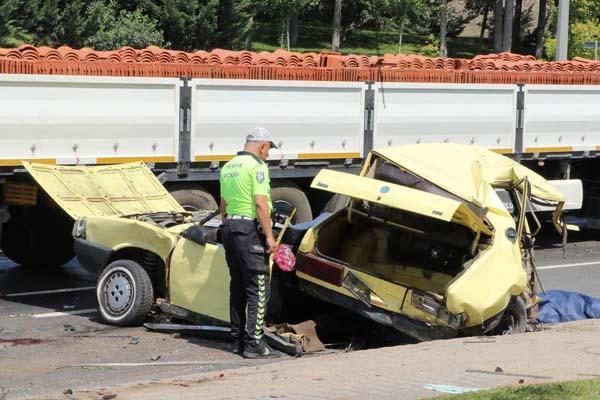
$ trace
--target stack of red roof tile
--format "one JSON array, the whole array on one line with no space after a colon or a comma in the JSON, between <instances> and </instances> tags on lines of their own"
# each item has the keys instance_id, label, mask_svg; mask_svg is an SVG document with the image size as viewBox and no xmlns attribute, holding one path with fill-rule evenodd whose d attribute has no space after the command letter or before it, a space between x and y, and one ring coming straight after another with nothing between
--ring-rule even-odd
<instances>
[{"instance_id":1,"label":"stack of red roof tile","mask_svg":"<svg viewBox=\"0 0 600 400\"><path fill-rule=\"evenodd\" d=\"M15 49L0 49L0 73L73 75L116 76L181 77L298 80L349 81L378 80L396 82L492 83L591 84L600 84L600 62L579 58L562 62L548 62L529 56L510 53L479 55L469 59L425 57L417 55L387 54L381 57L360 55L342 55L333 52L311 53L301 53L278 50L271 52L234 51L218 49L209 52L201 50L193 53L164 49L153 45L141 50L126 47L113 51L96 51L90 48L74 49L64 45L56 49L23 45Z\"/></svg>"}]
</instances>

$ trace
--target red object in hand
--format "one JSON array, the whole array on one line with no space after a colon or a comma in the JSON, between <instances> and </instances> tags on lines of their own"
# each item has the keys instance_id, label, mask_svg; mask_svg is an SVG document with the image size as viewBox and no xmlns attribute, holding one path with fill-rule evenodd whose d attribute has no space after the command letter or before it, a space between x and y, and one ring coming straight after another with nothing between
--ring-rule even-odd
<instances>
[{"instance_id":1,"label":"red object in hand","mask_svg":"<svg viewBox=\"0 0 600 400\"><path fill-rule=\"evenodd\" d=\"M274 260L282 271L289 272L295 270L295 265L296 259L294 254L290 245L284 244L280 244L275 252L274 256Z\"/></svg>"}]
</instances>

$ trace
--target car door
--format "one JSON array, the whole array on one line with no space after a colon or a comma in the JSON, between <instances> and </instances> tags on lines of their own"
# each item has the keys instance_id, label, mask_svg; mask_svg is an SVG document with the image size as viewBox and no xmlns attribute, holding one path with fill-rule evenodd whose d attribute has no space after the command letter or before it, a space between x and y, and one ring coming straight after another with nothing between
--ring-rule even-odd
<instances>
[{"instance_id":1,"label":"car door","mask_svg":"<svg viewBox=\"0 0 600 400\"><path fill-rule=\"evenodd\" d=\"M229 285L230 277L225 257L225 252L222 243L209 242L203 245L181 237L176 245L171 256L169 272L169 282L170 304L222 322L229 323ZM277 243L279 243L293 216L293 212L287 219L277 238Z\"/></svg>"}]
</instances>

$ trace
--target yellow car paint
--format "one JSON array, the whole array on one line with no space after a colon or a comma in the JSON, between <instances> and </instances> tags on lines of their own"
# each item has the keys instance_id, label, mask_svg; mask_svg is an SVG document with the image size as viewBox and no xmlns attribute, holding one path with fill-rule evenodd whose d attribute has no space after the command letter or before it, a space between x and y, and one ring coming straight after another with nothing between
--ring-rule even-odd
<instances>
[{"instance_id":1,"label":"yellow car paint","mask_svg":"<svg viewBox=\"0 0 600 400\"><path fill-rule=\"evenodd\" d=\"M160 182L143 162L104 166L62 166L23 162L23 166L58 205L74 219L93 215L100 216L118 216L165 211L185 212L185 211L164 188Z\"/></svg>"}]
</instances>

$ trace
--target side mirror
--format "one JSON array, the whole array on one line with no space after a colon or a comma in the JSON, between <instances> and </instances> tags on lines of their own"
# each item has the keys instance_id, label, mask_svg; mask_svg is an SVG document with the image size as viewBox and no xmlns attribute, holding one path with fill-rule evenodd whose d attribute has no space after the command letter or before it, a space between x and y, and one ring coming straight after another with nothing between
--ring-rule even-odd
<instances>
[{"instance_id":1,"label":"side mirror","mask_svg":"<svg viewBox=\"0 0 600 400\"><path fill-rule=\"evenodd\" d=\"M208 236L203 227L198 224L195 224L187 229L183 232L182 232L181 236L198 244L202 246L206 244L208 240Z\"/></svg>"}]
</instances>

